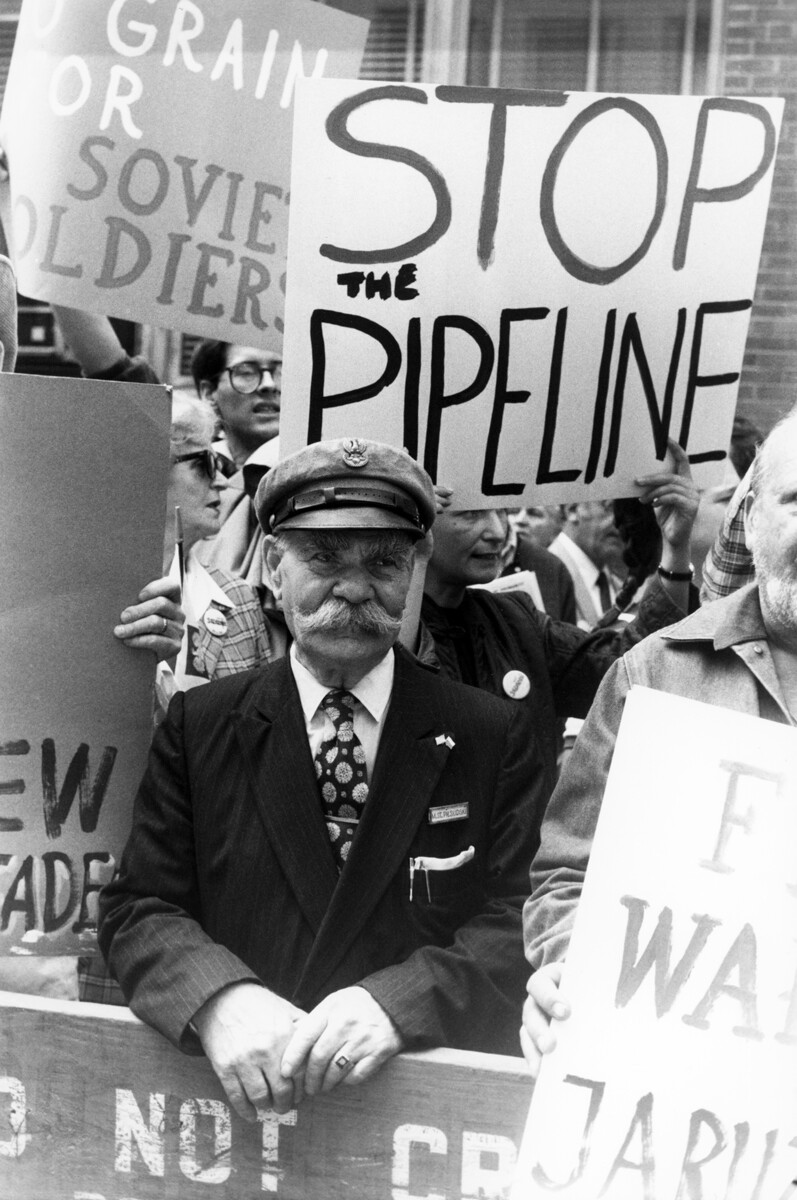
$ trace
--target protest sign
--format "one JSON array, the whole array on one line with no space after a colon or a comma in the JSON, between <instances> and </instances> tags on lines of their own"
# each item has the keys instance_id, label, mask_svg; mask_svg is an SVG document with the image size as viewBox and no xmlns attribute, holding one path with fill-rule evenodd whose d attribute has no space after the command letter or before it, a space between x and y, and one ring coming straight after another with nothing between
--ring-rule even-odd
<instances>
[{"instance_id":1,"label":"protest sign","mask_svg":"<svg viewBox=\"0 0 797 1200\"><path fill-rule=\"evenodd\" d=\"M74 953L95 947L97 891L108 880L129 831L132 802L144 766L152 729L153 655L124 647L112 634L120 614L148 581L161 577L170 409L166 387L0 374L0 520L4 555L0 600L0 675L4 683L0 735L0 954Z\"/></svg>"},{"instance_id":2,"label":"protest sign","mask_svg":"<svg viewBox=\"0 0 797 1200\"><path fill-rule=\"evenodd\" d=\"M778 724L642 688L633 688L626 704L561 986L572 1003L572 1016L557 1025L557 1049L545 1059L534 1092L512 1200L535 1200L555 1194L567 1200L786 1200L797 1190L797 1028L797 872L794 861L797 827L797 733Z\"/></svg>"},{"instance_id":3,"label":"protest sign","mask_svg":"<svg viewBox=\"0 0 797 1200\"><path fill-rule=\"evenodd\" d=\"M322 437L366 436L405 446L439 482L453 486L458 507L500 506L634 495L633 477L663 461L669 432L688 449L701 487L715 481L728 447L767 207L782 101L668 96L618 96L306 80L296 90L289 253L294 270L287 296L281 442L283 454Z\"/></svg>"},{"instance_id":4,"label":"protest sign","mask_svg":"<svg viewBox=\"0 0 797 1200\"><path fill-rule=\"evenodd\" d=\"M416 1196L449 1200L506 1200L532 1082L522 1059L444 1049L395 1057L365 1084L307 1099L283 1116L268 1111L257 1124L244 1122L232 1109L206 1057L182 1054L123 1008L42 1000L0 992L0 1196L49 1200L165 1200L240 1200L274 1194L285 1200L413 1200Z\"/></svg>"},{"instance_id":5,"label":"protest sign","mask_svg":"<svg viewBox=\"0 0 797 1200\"><path fill-rule=\"evenodd\" d=\"M301 73L357 75L368 23L308 0L239 0L235 4L192 0L79 0L24 0L3 108L1 138L10 160L14 257L21 291L34 298L234 342L281 350L293 87Z\"/></svg>"}]
</instances>

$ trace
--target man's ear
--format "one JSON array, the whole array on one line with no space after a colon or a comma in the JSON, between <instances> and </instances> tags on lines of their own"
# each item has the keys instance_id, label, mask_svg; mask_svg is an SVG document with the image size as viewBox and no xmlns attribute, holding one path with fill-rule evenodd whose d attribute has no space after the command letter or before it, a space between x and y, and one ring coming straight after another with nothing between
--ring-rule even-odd
<instances>
[{"instance_id":1,"label":"man's ear","mask_svg":"<svg viewBox=\"0 0 797 1200\"><path fill-rule=\"evenodd\" d=\"M743 514L745 542L747 549L752 553L753 546L755 539L755 525L757 516L756 501L756 496L752 491L748 491L744 503L744 510Z\"/></svg>"},{"instance_id":2,"label":"man's ear","mask_svg":"<svg viewBox=\"0 0 797 1200\"><path fill-rule=\"evenodd\" d=\"M265 572L269 588L278 602L281 598L281 562L283 553L274 535L266 535L263 540L262 552L264 559Z\"/></svg>"},{"instance_id":3,"label":"man's ear","mask_svg":"<svg viewBox=\"0 0 797 1200\"><path fill-rule=\"evenodd\" d=\"M211 403L215 407L215 396L216 388L211 380L207 379L199 379L198 390L200 398Z\"/></svg>"}]
</instances>

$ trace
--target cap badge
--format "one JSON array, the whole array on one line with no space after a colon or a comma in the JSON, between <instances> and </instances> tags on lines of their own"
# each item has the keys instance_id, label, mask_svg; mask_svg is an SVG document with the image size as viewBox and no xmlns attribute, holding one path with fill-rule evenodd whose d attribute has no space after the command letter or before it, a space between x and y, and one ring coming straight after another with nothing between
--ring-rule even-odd
<instances>
[{"instance_id":1,"label":"cap badge","mask_svg":"<svg viewBox=\"0 0 797 1200\"><path fill-rule=\"evenodd\" d=\"M368 456L366 447L366 443L359 439L346 439L343 444L343 458L346 465L351 468L359 468L367 465L368 461Z\"/></svg>"}]
</instances>

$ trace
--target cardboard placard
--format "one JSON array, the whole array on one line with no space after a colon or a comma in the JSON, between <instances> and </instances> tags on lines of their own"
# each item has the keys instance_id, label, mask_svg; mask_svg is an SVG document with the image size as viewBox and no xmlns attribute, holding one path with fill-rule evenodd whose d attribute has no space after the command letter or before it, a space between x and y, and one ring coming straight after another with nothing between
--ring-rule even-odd
<instances>
[{"instance_id":1,"label":"cardboard placard","mask_svg":"<svg viewBox=\"0 0 797 1200\"><path fill-rule=\"evenodd\" d=\"M0 676L3 680L0 738L0 954L71 954L95 949L97 891L110 877L129 831L133 800L151 742L154 655L126 648L112 635L122 610L135 601L144 584L161 576L170 412L167 387L0 374L0 523L2 527L3 567L0 589Z\"/></svg>"},{"instance_id":2,"label":"cardboard placard","mask_svg":"<svg viewBox=\"0 0 797 1200\"><path fill-rule=\"evenodd\" d=\"M207 1196L230 1200L277 1194L282 1200L409 1200L416 1196L503 1200L510 1182L532 1083L522 1059L444 1049L395 1057L363 1086L338 1088L280 1116L271 1112L258 1124L246 1124L231 1108L206 1057L183 1055L126 1010L91 1004L62 1003L0 993L0 1196L49 1200L198 1200Z\"/></svg>"},{"instance_id":3,"label":"cardboard placard","mask_svg":"<svg viewBox=\"0 0 797 1200\"><path fill-rule=\"evenodd\" d=\"M561 986L572 1003L572 1016L557 1026L557 1049L545 1059L534 1092L512 1200L534 1200L554 1194L568 1200L684 1200L688 1198L782 1200L795 1194L797 1173L797 871L793 857L797 838L797 734L790 727L642 688L633 688L627 700Z\"/></svg>"},{"instance_id":4,"label":"cardboard placard","mask_svg":"<svg viewBox=\"0 0 797 1200\"><path fill-rule=\"evenodd\" d=\"M296 90L289 253L294 270L287 295L281 448L283 454L324 437L366 436L406 447L437 480L454 488L457 507L510 506L637 494L633 477L662 463L668 431L688 449L701 487L717 481L729 442L767 208L782 101L668 96L622 96L306 80Z\"/></svg>"},{"instance_id":5,"label":"cardboard placard","mask_svg":"<svg viewBox=\"0 0 797 1200\"><path fill-rule=\"evenodd\" d=\"M143 4L130 0L24 1L3 106L1 137L10 162L14 256L21 292L38 299L238 343L281 350L290 166L293 85L302 73L357 75L369 23L308 0L240 0L235 4L188 0Z\"/></svg>"}]
</instances>

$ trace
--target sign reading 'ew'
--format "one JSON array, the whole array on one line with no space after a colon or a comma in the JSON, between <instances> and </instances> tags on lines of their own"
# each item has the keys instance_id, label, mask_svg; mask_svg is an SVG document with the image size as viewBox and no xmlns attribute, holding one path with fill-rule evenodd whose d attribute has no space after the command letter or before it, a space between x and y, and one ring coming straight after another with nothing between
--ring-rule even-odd
<instances>
[{"instance_id":1,"label":"sign reading 'ew'","mask_svg":"<svg viewBox=\"0 0 797 1200\"><path fill-rule=\"evenodd\" d=\"M513 1200L537 1200L554 1195L566 1200L784 1200L795 1195L797 1175L797 870L797 732L779 724L642 688L632 688L625 708L561 986L572 1002L572 1016L557 1028L557 1048L544 1062L533 1096Z\"/></svg>"},{"instance_id":2,"label":"sign reading 'ew'","mask_svg":"<svg viewBox=\"0 0 797 1200\"><path fill-rule=\"evenodd\" d=\"M688 448L700 485L716 482L729 441L767 208L782 101L659 96L614 96L306 80L297 88L289 252L294 271L287 297L282 445L285 452L323 437L370 436L407 447L437 480L454 487L458 507L634 495L633 477L664 459L668 433Z\"/></svg>"},{"instance_id":3,"label":"sign reading 'ew'","mask_svg":"<svg viewBox=\"0 0 797 1200\"><path fill-rule=\"evenodd\" d=\"M21 291L32 297L205 336L281 349L290 168L290 134L294 85L302 73L357 75L368 23L307 0L240 0L234 5L203 0L164 0L144 5L126 0L24 1L3 109L3 139L11 169L13 241Z\"/></svg>"},{"instance_id":4,"label":"sign reading 'ew'","mask_svg":"<svg viewBox=\"0 0 797 1200\"><path fill-rule=\"evenodd\" d=\"M129 832L134 797L145 763L152 732L153 654L123 646L112 634L123 609L132 604L145 584L161 576L169 436L169 393L164 386L0 374L0 542L4 550L0 583L0 676L3 692L0 714L0 955L91 953L96 947L98 892L111 878Z\"/></svg>"}]
</instances>

